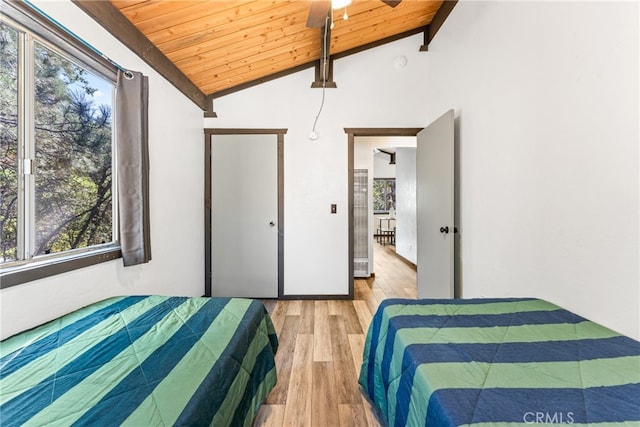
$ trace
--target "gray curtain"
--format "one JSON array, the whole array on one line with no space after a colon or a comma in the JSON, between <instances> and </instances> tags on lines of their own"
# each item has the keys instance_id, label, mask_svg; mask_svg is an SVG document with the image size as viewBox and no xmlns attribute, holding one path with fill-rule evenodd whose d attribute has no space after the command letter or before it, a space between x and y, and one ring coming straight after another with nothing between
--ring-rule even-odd
<instances>
[{"instance_id":1,"label":"gray curtain","mask_svg":"<svg viewBox=\"0 0 640 427\"><path fill-rule=\"evenodd\" d=\"M126 72L131 78L127 76L122 71L118 71L116 94L116 118L117 176L119 199L119 225L121 248L125 267L145 263L151 260L149 206L149 165L148 142L148 77L138 72Z\"/></svg>"}]
</instances>

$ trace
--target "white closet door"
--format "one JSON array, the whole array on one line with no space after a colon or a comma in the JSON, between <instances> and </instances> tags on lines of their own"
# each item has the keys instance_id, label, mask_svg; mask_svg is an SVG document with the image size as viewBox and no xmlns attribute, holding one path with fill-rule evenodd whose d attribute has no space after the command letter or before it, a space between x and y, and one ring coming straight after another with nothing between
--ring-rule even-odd
<instances>
[{"instance_id":1,"label":"white closet door","mask_svg":"<svg viewBox=\"0 0 640 427\"><path fill-rule=\"evenodd\" d=\"M278 298L278 167L277 134L260 135L248 134L244 135L213 135L211 143L212 233L212 296L263 298Z\"/></svg>"}]
</instances>

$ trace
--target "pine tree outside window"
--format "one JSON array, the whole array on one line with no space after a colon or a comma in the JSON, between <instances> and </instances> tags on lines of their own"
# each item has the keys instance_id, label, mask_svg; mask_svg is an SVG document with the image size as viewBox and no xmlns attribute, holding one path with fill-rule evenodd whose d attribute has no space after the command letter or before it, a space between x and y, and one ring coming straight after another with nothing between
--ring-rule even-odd
<instances>
[{"instance_id":1,"label":"pine tree outside window","mask_svg":"<svg viewBox=\"0 0 640 427\"><path fill-rule=\"evenodd\" d=\"M0 25L0 196L0 268L5 272L44 266L98 254L103 260L117 258L117 209L115 188L113 107L115 80L85 65L93 59L74 56L19 23L3 16ZM27 280L51 275L41 271ZM60 272L59 266L52 270Z\"/></svg>"}]
</instances>

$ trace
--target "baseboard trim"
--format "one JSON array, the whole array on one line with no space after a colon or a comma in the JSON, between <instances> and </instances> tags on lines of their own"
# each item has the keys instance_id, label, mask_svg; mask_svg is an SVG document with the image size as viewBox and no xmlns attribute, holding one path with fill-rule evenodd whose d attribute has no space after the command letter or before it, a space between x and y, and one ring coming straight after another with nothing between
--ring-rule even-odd
<instances>
[{"instance_id":1,"label":"baseboard trim","mask_svg":"<svg viewBox=\"0 0 640 427\"><path fill-rule=\"evenodd\" d=\"M401 255L397 254L397 252L394 252L396 257L397 257L402 261L409 266L415 271L417 271L417 265L405 258Z\"/></svg>"}]
</instances>

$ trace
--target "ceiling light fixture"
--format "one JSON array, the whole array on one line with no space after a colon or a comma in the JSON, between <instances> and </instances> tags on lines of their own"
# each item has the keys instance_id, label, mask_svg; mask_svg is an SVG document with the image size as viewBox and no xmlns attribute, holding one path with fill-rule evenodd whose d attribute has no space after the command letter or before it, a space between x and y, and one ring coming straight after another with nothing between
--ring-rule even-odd
<instances>
[{"instance_id":1,"label":"ceiling light fixture","mask_svg":"<svg viewBox=\"0 0 640 427\"><path fill-rule=\"evenodd\" d=\"M351 4L352 0L331 0L332 9L335 10L339 9L344 8L343 20L347 20L348 19L347 6ZM332 19L331 28L333 28L333 21Z\"/></svg>"},{"instance_id":2,"label":"ceiling light fixture","mask_svg":"<svg viewBox=\"0 0 640 427\"><path fill-rule=\"evenodd\" d=\"M344 8L349 5L351 4L352 0L333 0L331 1L332 7L333 9L337 9Z\"/></svg>"}]
</instances>

